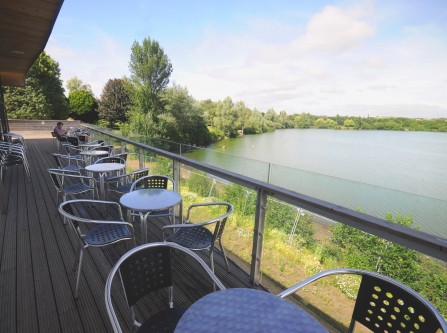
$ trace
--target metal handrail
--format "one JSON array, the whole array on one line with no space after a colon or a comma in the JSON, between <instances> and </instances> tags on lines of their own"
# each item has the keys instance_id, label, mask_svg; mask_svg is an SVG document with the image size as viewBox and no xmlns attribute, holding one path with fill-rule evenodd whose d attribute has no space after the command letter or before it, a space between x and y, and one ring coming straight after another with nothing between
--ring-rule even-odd
<instances>
[{"instance_id":1,"label":"metal handrail","mask_svg":"<svg viewBox=\"0 0 447 333\"><path fill-rule=\"evenodd\" d=\"M253 283L258 283L260 275L259 268L262 250L263 224L265 215L267 195L322 216L350 226L379 237L404 246L440 260L447 262L447 239L443 238L397 224L322 200L242 175L207 164L173 153L128 139L99 129L95 127L85 124L81 125L102 134L137 147L141 150L146 150L173 160L174 167L178 169L179 162L204 172L257 191L258 198L257 202L253 245L251 278Z\"/></svg>"}]
</instances>

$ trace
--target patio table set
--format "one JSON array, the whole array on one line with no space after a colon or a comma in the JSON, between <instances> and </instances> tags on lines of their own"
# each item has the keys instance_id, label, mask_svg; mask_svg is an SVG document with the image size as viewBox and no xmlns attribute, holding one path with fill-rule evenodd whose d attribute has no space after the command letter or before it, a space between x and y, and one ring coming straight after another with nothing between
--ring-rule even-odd
<instances>
[{"instance_id":1,"label":"patio table set","mask_svg":"<svg viewBox=\"0 0 447 333\"><path fill-rule=\"evenodd\" d=\"M435 332L440 328L447 333L445 322L431 304L414 291L392 279L373 273L351 269L342 269L323 272L305 280L277 295L253 289L236 288L227 290L214 272L213 249L218 241L228 273L228 262L221 239L226 222L233 210L233 205L223 202L204 203L190 206L183 222L183 202L176 183L168 177L160 175L149 175L149 169L139 170L126 174L126 155L112 155L112 150L101 150L103 143L92 143L84 142L76 151L67 149L67 155L53 154L59 168L48 170L57 191L58 198L62 196L59 211L65 223L69 223L78 236L80 247L77 262L77 276L74 297L78 298L79 281L82 267L83 251L90 246L105 246L121 241L128 241L128 251L117 262L110 273L105 286L105 305L114 332L123 332L122 324L118 318L112 300L114 277L118 274L131 315L131 324L139 332L175 332L179 333L232 332L254 331L259 332L328 332L328 330L309 314L285 298L315 280L334 274L357 274L363 276L349 331L353 331L356 321L376 332L408 332L412 331ZM172 250L182 253L203 268L209 280L201 283L211 283L214 291L199 299L187 309L174 307L173 296L173 275L171 265ZM155 291L169 287L167 308L139 322L133 308L143 298ZM162 227L162 241L148 243L148 218L164 216L169 217L169 223ZM192 216L195 209L212 208L220 206L223 212L204 222L195 222ZM98 206L101 218L83 216L79 207ZM140 245L136 246L134 227L135 216L140 222L141 232ZM210 262L209 267L194 251L205 249L209 251ZM82 199L66 200L69 196L89 193L93 199ZM108 201L111 192L120 194L119 202ZM94 226L84 234L79 226L86 223ZM127 212L125 220L121 210L123 206ZM101 158L90 164L95 156ZM214 226L214 232L210 231L209 226ZM69 165L63 166L62 160ZM176 224L177 214L180 220Z\"/></svg>"}]
</instances>

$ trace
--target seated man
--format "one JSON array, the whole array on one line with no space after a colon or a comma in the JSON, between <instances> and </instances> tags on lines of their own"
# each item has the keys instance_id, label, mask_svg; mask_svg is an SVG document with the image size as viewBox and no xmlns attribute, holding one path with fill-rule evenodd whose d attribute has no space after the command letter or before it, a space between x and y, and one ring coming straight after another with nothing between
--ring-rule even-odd
<instances>
[{"instance_id":1,"label":"seated man","mask_svg":"<svg viewBox=\"0 0 447 333\"><path fill-rule=\"evenodd\" d=\"M70 137L66 135L68 131L68 129L64 130L62 129L63 123L59 121L54 129L54 132L57 134L58 138L58 140L63 141L67 141L71 143L73 145L78 146L78 138L74 137Z\"/></svg>"}]
</instances>

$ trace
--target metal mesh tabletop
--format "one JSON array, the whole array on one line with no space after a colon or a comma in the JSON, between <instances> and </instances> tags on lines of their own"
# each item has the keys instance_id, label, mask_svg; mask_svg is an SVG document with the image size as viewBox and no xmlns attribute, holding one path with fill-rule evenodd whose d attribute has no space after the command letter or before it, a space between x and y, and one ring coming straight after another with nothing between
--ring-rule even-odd
<instances>
[{"instance_id":1,"label":"metal mesh tabletop","mask_svg":"<svg viewBox=\"0 0 447 333\"><path fill-rule=\"evenodd\" d=\"M291 303L272 294L252 289L228 289L215 292L204 297L192 305L183 316L175 329L175 333L184 333L188 332L203 333L248 332L274 332L278 333L282 332L315 333L323 332L327 333L327 330L311 316Z\"/></svg>"}]
</instances>

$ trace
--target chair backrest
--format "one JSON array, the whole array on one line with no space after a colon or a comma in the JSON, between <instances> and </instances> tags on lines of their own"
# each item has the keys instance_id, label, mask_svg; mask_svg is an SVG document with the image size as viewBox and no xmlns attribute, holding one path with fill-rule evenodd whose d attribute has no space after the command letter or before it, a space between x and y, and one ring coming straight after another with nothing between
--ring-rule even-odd
<instances>
[{"instance_id":1,"label":"chair backrest","mask_svg":"<svg viewBox=\"0 0 447 333\"><path fill-rule=\"evenodd\" d=\"M126 164L126 162L123 158L115 157L117 156L113 156L111 157L107 157L99 159L98 160L94 162L94 164L105 163L111 163Z\"/></svg>"},{"instance_id":2,"label":"chair backrest","mask_svg":"<svg viewBox=\"0 0 447 333\"><path fill-rule=\"evenodd\" d=\"M51 133L53 138L57 138L57 134L53 131L54 132L49 132Z\"/></svg>"},{"instance_id":3,"label":"chair backrest","mask_svg":"<svg viewBox=\"0 0 447 333\"><path fill-rule=\"evenodd\" d=\"M112 156L109 157L118 157L124 159L126 161L127 161L128 153L123 153L119 154L116 154Z\"/></svg>"},{"instance_id":4,"label":"chair backrest","mask_svg":"<svg viewBox=\"0 0 447 333\"><path fill-rule=\"evenodd\" d=\"M178 250L192 257L204 269L218 289L226 289L203 260L190 250L178 245L179 244L164 242L154 243L144 244L129 251L122 256L115 265L110 273L106 283L106 303L108 315L113 326L114 332L121 332L119 323L113 307L111 293L113 280L119 269L123 287L124 287L128 305L131 306L143 297L153 291L172 286L171 253L171 249Z\"/></svg>"},{"instance_id":5,"label":"chair backrest","mask_svg":"<svg viewBox=\"0 0 447 333\"><path fill-rule=\"evenodd\" d=\"M412 289L401 283L389 277L377 273L351 268L340 268L323 271L308 278L280 293L278 296L283 298L324 277L332 275L347 274L352 274L361 275L362 278L356 300L350 326L348 332L353 332L356 322L359 322L374 332L397 332L406 333L413 332L436 333L441 329L445 333L447 333L447 324L439 312L424 298Z\"/></svg>"},{"instance_id":6,"label":"chair backrest","mask_svg":"<svg viewBox=\"0 0 447 333\"><path fill-rule=\"evenodd\" d=\"M147 175L149 176L139 177L132 185L130 191L131 191L135 190L137 186L144 186L145 189L152 188L154 188L167 189L170 182L172 185L173 190L176 191L177 187L173 179L170 178L166 176L160 175Z\"/></svg>"},{"instance_id":7,"label":"chair backrest","mask_svg":"<svg viewBox=\"0 0 447 333\"><path fill-rule=\"evenodd\" d=\"M430 307L427 307L426 301L419 295L404 285L396 281L377 274L363 274L362 279L354 309L352 320L359 322L374 332L394 331L399 330L401 333L417 331L427 333L435 333L440 327L438 320Z\"/></svg>"},{"instance_id":8,"label":"chair backrest","mask_svg":"<svg viewBox=\"0 0 447 333\"><path fill-rule=\"evenodd\" d=\"M66 177L74 176L78 176L80 174L76 171L71 170L51 169L52 168L48 169L47 170L52 180L54 185L58 191L62 190L63 186L63 178Z\"/></svg>"},{"instance_id":9,"label":"chair backrest","mask_svg":"<svg viewBox=\"0 0 447 333\"><path fill-rule=\"evenodd\" d=\"M72 225L78 234L81 241L83 240L82 233L78 223L94 223L98 224L105 223L118 223L129 224L124 221L120 205L116 202L95 200L78 199L76 200L71 200L61 203L59 207L59 211ZM115 221L99 219L92 218L89 216L85 216L81 215L79 209L75 214L74 207L82 207L82 205L87 205L97 204L113 206L117 210L119 218ZM84 213L84 215L90 215Z\"/></svg>"},{"instance_id":10,"label":"chair backrest","mask_svg":"<svg viewBox=\"0 0 447 333\"><path fill-rule=\"evenodd\" d=\"M75 146L71 145L67 144L69 145L64 145L64 147L66 150L68 155L76 155L80 154L81 149Z\"/></svg>"},{"instance_id":11,"label":"chair backrest","mask_svg":"<svg viewBox=\"0 0 447 333\"><path fill-rule=\"evenodd\" d=\"M132 191L138 187L144 186L145 188L147 184L147 183L145 180L149 173L149 168L143 168L145 169L140 169L133 172L132 171L131 177L132 185L130 191Z\"/></svg>"},{"instance_id":12,"label":"chair backrest","mask_svg":"<svg viewBox=\"0 0 447 333\"><path fill-rule=\"evenodd\" d=\"M224 231L225 226L228 218L234 210L234 208L232 204L225 202L208 202L210 203L192 204L188 209L187 216L185 222L191 222L191 212L194 208L203 207L216 207L220 206L226 208L226 212L224 214L214 217L206 222L216 222L216 224L213 235L213 241L220 239Z\"/></svg>"},{"instance_id":13,"label":"chair backrest","mask_svg":"<svg viewBox=\"0 0 447 333\"><path fill-rule=\"evenodd\" d=\"M62 164L60 160L60 154L54 153L52 153L52 155L54 158L59 169L62 169Z\"/></svg>"}]
</instances>

